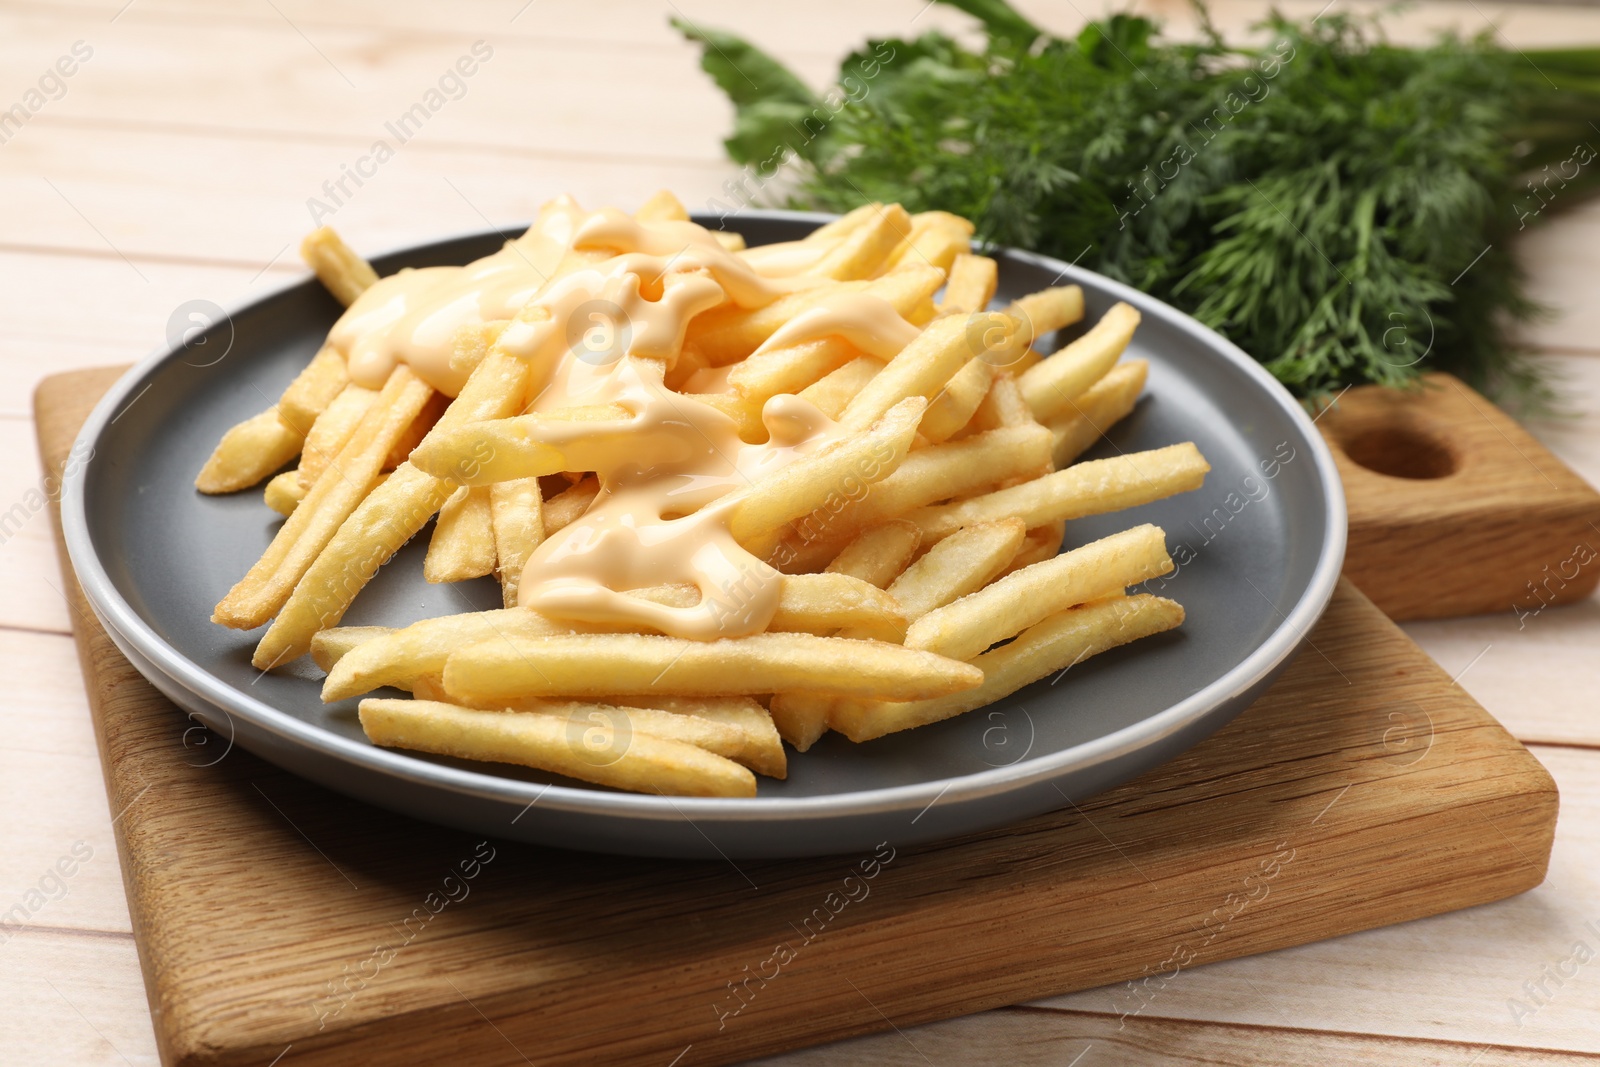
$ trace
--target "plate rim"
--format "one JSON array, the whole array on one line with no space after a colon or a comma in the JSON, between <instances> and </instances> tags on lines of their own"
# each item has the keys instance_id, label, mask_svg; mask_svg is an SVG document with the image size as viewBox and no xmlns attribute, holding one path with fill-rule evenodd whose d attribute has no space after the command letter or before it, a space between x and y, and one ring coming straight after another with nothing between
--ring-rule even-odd
<instances>
[{"instance_id":1,"label":"plate rim","mask_svg":"<svg viewBox=\"0 0 1600 1067\"><path fill-rule=\"evenodd\" d=\"M1327 517L1319 556L1303 593L1287 613L1273 606L1282 621L1261 643L1224 675L1153 715L1083 743L1001 767L922 782L817 796L732 798L670 797L533 782L446 765L342 736L233 688L165 640L121 595L98 557L89 534L85 485L92 459L66 467L60 497L61 529L68 556L86 598L99 620L171 681L213 707L285 742L405 782L507 804L522 803L589 816L677 822L696 816L727 823L780 822L795 818L847 818L926 809L940 800L975 801L1052 781L1066 773L1110 762L1188 728L1221 705L1250 691L1293 657L1326 608L1337 586L1346 552L1348 515L1342 484L1331 451L1300 403L1255 360L1226 338L1163 300L1090 270L1027 250L998 247L992 250L1058 273L1054 283L1088 281L1114 297L1151 310L1169 326L1198 340L1255 381L1301 433L1309 447ZM126 371L93 408L73 444L74 456L100 440L137 384L181 354L181 349L161 345ZM395 246L372 257L381 259L452 241L504 237L516 227L494 226ZM309 273L226 307L228 317L317 282ZM825 213L765 209L739 212L736 218L821 223L839 217Z\"/></svg>"}]
</instances>

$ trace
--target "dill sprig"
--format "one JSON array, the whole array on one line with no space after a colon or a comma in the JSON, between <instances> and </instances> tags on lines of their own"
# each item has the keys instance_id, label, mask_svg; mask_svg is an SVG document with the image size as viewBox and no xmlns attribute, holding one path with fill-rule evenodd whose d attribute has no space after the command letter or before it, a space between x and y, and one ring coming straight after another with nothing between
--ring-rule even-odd
<instances>
[{"instance_id":1,"label":"dill sprig","mask_svg":"<svg viewBox=\"0 0 1600 1067\"><path fill-rule=\"evenodd\" d=\"M1507 245L1518 231L1573 203L1596 186L1593 144L1600 136L1600 51L1506 52L1484 35L1408 49L1387 44L1377 22L1332 14L1304 23L1272 15L1263 47L1231 46L1208 23L1200 42L1162 43L1151 20L1120 14L1090 25L1073 41L1048 36L1000 0L944 0L978 17L988 31L985 48L972 50L941 34L869 42L842 63L837 88L818 95L776 61L733 35L676 24L704 47L703 65L738 107L729 155L765 178L791 164L798 172L793 205L843 211L868 200L899 201L912 210L944 208L973 218L983 240L1042 251L1092 268L1168 300L1229 337L1301 396L1315 399L1356 383L1408 385L1426 368L1447 370L1504 399L1539 402L1542 382L1510 338L1512 324L1537 314Z\"/></svg>"}]
</instances>

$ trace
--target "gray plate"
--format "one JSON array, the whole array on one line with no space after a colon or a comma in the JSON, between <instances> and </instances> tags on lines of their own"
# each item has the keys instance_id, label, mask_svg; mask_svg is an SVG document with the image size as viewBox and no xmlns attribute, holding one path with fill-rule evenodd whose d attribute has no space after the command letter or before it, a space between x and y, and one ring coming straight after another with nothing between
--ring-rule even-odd
<instances>
[{"instance_id":1,"label":"gray plate","mask_svg":"<svg viewBox=\"0 0 1600 1067\"><path fill-rule=\"evenodd\" d=\"M834 735L791 762L787 781L762 780L755 799L666 798L613 792L504 765L471 763L377 748L365 741L351 701L324 707L310 661L262 676L248 662L257 637L210 624L210 609L262 552L278 524L256 491L210 498L193 490L193 477L225 428L267 406L312 356L341 308L311 279L233 311L199 349L161 351L129 372L91 414L77 447L93 446L93 458L68 473L61 502L68 551L90 602L118 646L158 688L224 738L335 790L421 818L482 833L580 849L673 857L812 855L937 839L1017 821L1107 788L1172 757L1217 729L1250 703L1289 662L1331 597L1344 555L1347 516L1332 458L1299 405L1247 355L1185 315L1129 288L1042 256L1000 253L1000 300L1068 281L1083 286L1090 323L1118 299L1138 306L1144 317L1129 354L1151 361L1149 387L1138 407L1090 457L1194 440L1214 467L1203 489L1152 505L1070 524L1066 544L1079 545L1143 521L1163 526L1180 570L1150 586L1184 603L1189 617L1183 629L1120 648L959 719L857 746ZM421 577L425 535L406 547L357 601L345 622L392 624L499 604L491 580L431 587ZM516 230L471 234L377 258L380 275L408 266L462 263L492 251ZM752 245L802 236L823 216L751 212L734 221Z\"/></svg>"}]
</instances>

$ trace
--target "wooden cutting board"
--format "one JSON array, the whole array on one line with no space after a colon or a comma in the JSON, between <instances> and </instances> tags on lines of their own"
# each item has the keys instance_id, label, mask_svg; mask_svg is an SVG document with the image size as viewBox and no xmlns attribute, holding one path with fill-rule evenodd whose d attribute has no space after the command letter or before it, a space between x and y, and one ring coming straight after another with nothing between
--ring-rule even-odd
<instances>
[{"instance_id":1,"label":"wooden cutting board","mask_svg":"<svg viewBox=\"0 0 1600 1067\"><path fill-rule=\"evenodd\" d=\"M1333 450L1345 488L1349 514L1349 543L1344 572L1391 618L1402 620L1512 611L1537 614L1543 607L1586 599L1600 583L1600 494L1489 400L1449 374L1427 374L1417 390L1404 392L1373 386L1350 389L1316 421Z\"/></svg>"},{"instance_id":2,"label":"wooden cutting board","mask_svg":"<svg viewBox=\"0 0 1600 1067\"><path fill-rule=\"evenodd\" d=\"M376 810L313 786L203 733L139 677L93 620L70 573L65 575L158 1045L167 1065L601 1064L691 1067L740 1059L1108 983L1107 1005L1118 1012L1160 1011L1162 989L1190 967L1504 898L1540 883L1547 867L1557 808L1556 786L1540 764L1348 582L1342 583L1311 644L1269 694L1212 739L1132 783L1005 829L913 849L888 840L872 854L800 861L672 862L577 854L477 838ZM86 371L46 380L35 399L42 455L57 470L87 410L116 374Z\"/></svg>"}]
</instances>

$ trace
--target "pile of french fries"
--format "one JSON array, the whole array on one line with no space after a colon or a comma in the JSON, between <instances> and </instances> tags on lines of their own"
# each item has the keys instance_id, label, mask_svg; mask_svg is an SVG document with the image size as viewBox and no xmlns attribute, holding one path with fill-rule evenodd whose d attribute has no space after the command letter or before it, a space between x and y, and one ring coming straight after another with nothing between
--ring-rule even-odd
<instances>
[{"instance_id":1,"label":"pile of french fries","mask_svg":"<svg viewBox=\"0 0 1600 1067\"><path fill-rule=\"evenodd\" d=\"M352 383L345 353L326 345L270 408L227 432L197 478L199 491L222 494L265 483L265 503L286 517L263 556L217 606L213 621L242 630L270 623L253 660L264 671L308 653L327 674L322 699L336 702L389 686L411 699L363 698L359 719L373 743L460 758L518 764L614 788L674 795L755 796L757 775L786 776L786 743L802 753L831 729L858 743L974 710L1107 649L1180 625L1179 604L1126 589L1172 569L1162 530L1146 524L1062 553L1065 522L1198 489L1210 467L1191 442L1084 463L1077 458L1132 409L1146 382L1146 363L1121 358L1140 316L1122 303L1048 359L1034 344L1084 316L1078 287L1049 288L991 312L998 264L970 249L971 223L941 212L910 215L897 205L868 204L788 246L746 250L735 235L715 234L721 249L756 271L789 277L787 294L754 307L726 298L690 316L669 353L624 357L654 368L652 381L676 403L708 405L732 420L742 442L766 442L773 398L807 402L825 417L819 445L771 465L719 503L718 522L776 586L776 606L760 630L702 641L535 611L520 601L540 578L542 543L604 502L615 488L591 469L564 470L558 457L580 455L567 420L555 449L551 414L531 413L534 370L502 341L519 322L550 314L532 303L512 320L474 323L456 332L451 367L469 370L457 396L445 397L401 362L378 390ZM347 607L384 562L433 520L423 576L432 583L497 576L505 607L424 620L401 628L339 626ZM912 339L892 355L843 335L784 345L768 343L789 321L843 292L892 307ZM372 268L325 228L307 237L301 252L328 289L347 306L378 280ZM670 582L614 591L657 605L691 607L708 591ZM567 245L549 282L611 261L616 250ZM632 217L642 225L689 225L681 203L662 192ZM645 284L670 287L676 270L709 277L705 269L670 263ZM594 425L597 434L627 429L615 414ZM542 210L584 217L567 197Z\"/></svg>"}]
</instances>

